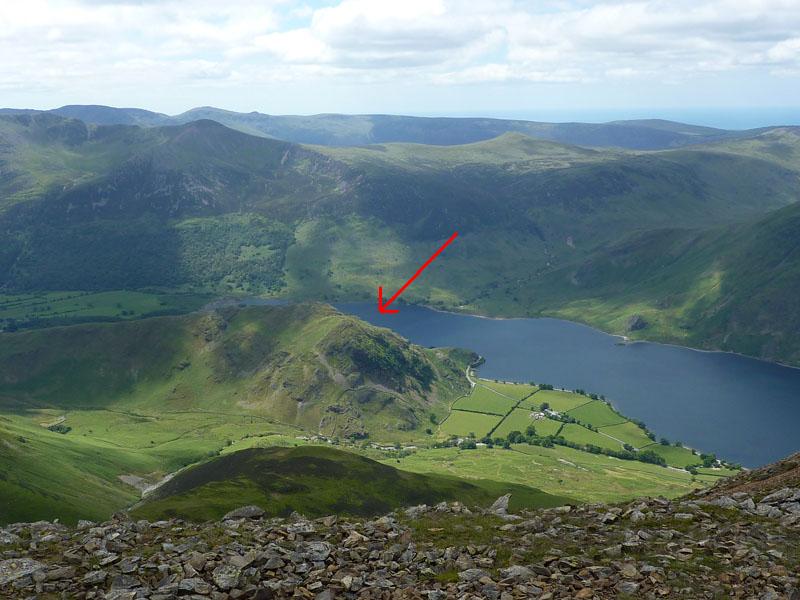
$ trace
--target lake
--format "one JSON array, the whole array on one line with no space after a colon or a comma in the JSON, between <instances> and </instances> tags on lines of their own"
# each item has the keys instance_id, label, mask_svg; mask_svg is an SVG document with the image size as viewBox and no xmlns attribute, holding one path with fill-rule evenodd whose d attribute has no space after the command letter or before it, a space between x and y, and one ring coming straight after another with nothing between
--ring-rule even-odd
<instances>
[{"instance_id":1,"label":"lake","mask_svg":"<svg viewBox=\"0 0 800 600\"><path fill-rule=\"evenodd\" d=\"M399 314L379 315L374 303L346 303L336 305L339 309L377 325L389 327L415 343L425 346L456 346L470 349L485 357L486 363L478 369L480 376L515 381L535 381L569 389L579 388L606 396L618 410L627 416L644 421L656 434L750 467L767 463L800 450L800 370L726 353L706 352L653 343L621 343L620 339L583 325L556 319L494 319L440 312L420 307L401 305Z\"/></svg>"}]
</instances>

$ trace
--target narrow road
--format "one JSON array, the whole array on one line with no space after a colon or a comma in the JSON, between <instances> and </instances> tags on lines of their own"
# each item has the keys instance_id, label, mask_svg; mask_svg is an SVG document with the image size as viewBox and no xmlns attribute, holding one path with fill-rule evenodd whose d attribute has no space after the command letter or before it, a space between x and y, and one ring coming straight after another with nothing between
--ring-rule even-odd
<instances>
[{"instance_id":1,"label":"narrow road","mask_svg":"<svg viewBox=\"0 0 800 600\"><path fill-rule=\"evenodd\" d=\"M468 381L472 389L473 388L474 388L476 384L476 382L472 380L471 376L470 375L471 366L469 364L466 368L465 374Z\"/></svg>"}]
</instances>

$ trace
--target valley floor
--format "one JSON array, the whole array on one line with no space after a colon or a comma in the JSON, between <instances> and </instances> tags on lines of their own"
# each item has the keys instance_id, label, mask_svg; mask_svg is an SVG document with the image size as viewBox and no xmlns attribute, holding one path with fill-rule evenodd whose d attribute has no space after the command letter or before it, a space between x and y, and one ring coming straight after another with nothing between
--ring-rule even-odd
<instances>
[{"instance_id":1,"label":"valley floor","mask_svg":"<svg viewBox=\"0 0 800 600\"><path fill-rule=\"evenodd\" d=\"M220 379L219 372L202 368L200 352L191 367L183 352L166 358L169 379L136 379L136 385L113 396L95 385L97 365L56 371L50 380L36 379L37 388L18 387L6 397L0 397L4 407L0 420L0 487L0 523L58 518L71 524L82 518L101 519L136 502L144 490L184 467L249 448L325 444L369 457L405 471L524 486L555 496L583 502L622 501L643 496L677 497L733 472L683 446L656 444L654 435L613 410L602 398L561 390L482 379L461 364L449 392L414 430L374 427L366 440L319 436L317 428L279 420L277 415L236 400L246 389L234 380ZM35 399L32 389L61 390L48 404ZM189 340L197 346L208 332L201 328ZM22 343L39 343L43 336L19 338ZM123 324L103 326L104 335L110 334ZM71 395L63 408L52 406L67 394ZM129 323L125 332L138 334L139 327ZM77 377L76 381L64 388L63 377ZM261 311L248 309L248 320ZM239 357L230 345L227 356ZM226 335L238 335L233 325ZM457 389L469 391L459 398ZM308 334L302 343L311 344Z\"/></svg>"},{"instance_id":2,"label":"valley floor","mask_svg":"<svg viewBox=\"0 0 800 600\"><path fill-rule=\"evenodd\" d=\"M406 471L456 476L461 478L499 481L536 488L553 495L566 496L581 501L617 501L643 496L675 497L712 482L730 472L723 469L702 469L694 475L682 469L616 458L559 445L548 447L519 443L491 448L432 447L430 438L400 443L375 441L353 443L316 437L302 429L248 414L187 410L180 413L110 410L37 411L28 416L6 415L0 421L0 430L6 450L16 449L21 458L0 485L5 501L0 515L5 522L58 517L70 523L80 518L101 518L135 501L141 491L122 480L127 476L143 478L137 482L140 487L160 481L165 474L219 452L224 455L248 448L336 443L340 448L368 456ZM453 425L453 415L465 414L477 418L476 425L494 423L497 431L502 417L467 411L455 408L441 426L443 432ZM675 464L685 464L692 453L688 450L658 447ZM531 409L514 408L506 418L522 431ZM563 392L552 392L551 401L560 396L579 407L591 407L586 398ZM44 427L56 421L72 428L67 434L54 433ZM569 438L581 441L585 427L574 425ZM528 387L503 384L508 389L520 388L520 397L527 396ZM456 400L456 407L466 400L477 401L480 395ZM553 432L565 424L553 421ZM490 389L480 382L476 391ZM449 436L442 434L439 441L447 443ZM42 465L52 465L52 469L42 471ZM610 446L620 443L607 437ZM463 430L464 440L472 432ZM95 500L86 504L87 494ZM472 422L461 425L474 429Z\"/></svg>"}]
</instances>

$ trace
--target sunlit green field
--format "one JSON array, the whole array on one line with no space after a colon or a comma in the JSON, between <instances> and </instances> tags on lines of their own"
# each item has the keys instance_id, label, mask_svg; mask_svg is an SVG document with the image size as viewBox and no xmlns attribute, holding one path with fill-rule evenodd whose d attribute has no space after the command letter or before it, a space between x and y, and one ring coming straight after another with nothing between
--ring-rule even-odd
<instances>
[{"instance_id":1,"label":"sunlit green field","mask_svg":"<svg viewBox=\"0 0 800 600\"><path fill-rule=\"evenodd\" d=\"M136 452L98 442L90 438L78 438L49 431L24 419L13 417L0 417L0 472L4 473L0 481L0 522L30 521L45 518L73 522L79 518L106 518L112 513L137 499L140 493L134 488L123 484L117 477L121 465L133 472L146 472L158 468L157 462Z\"/></svg>"},{"instance_id":2,"label":"sunlit green field","mask_svg":"<svg viewBox=\"0 0 800 600\"><path fill-rule=\"evenodd\" d=\"M636 448L642 448L653 443L651 439L647 437L644 431L634 423L628 421L624 423L600 428L600 431Z\"/></svg>"},{"instance_id":3,"label":"sunlit green field","mask_svg":"<svg viewBox=\"0 0 800 600\"><path fill-rule=\"evenodd\" d=\"M582 501L594 502L599 501L612 502L644 496L680 496L717 478L707 476L693 477L687 472L634 461L625 461L562 447L547 448L524 445L514 445L512 450L495 449L460 450L456 448L426 449L402 458L386 460L387 464L417 472L443 473L470 478L490 478L533 486L551 494L568 495Z\"/></svg>"},{"instance_id":4,"label":"sunlit green field","mask_svg":"<svg viewBox=\"0 0 800 600\"><path fill-rule=\"evenodd\" d=\"M509 397L517 400L521 400L528 397L539 389L537 386L532 386L528 384L521 384L500 382L496 382L492 380L480 378L479 384L486 387L501 393Z\"/></svg>"},{"instance_id":5,"label":"sunlit green field","mask_svg":"<svg viewBox=\"0 0 800 600\"><path fill-rule=\"evenodd\" d=\"M119 480L120 475L135 475L153 483L168 473L232 447L236 440L242 448L269 435L270 445L282 445L302 431L296 428L249 416L199 411L157 411L127 412L111 409L63 411L44 410L0 417L0 472L6 472L6 477L0 481L0 495L5 499L0 508L0 523L58 517L67 522L82 518L103 519L139 498L139 490ZM65 434L49 431L45 426L62 421L72 429Z\"/></svg>"},{"instance_id":6,"label":"sunlit green field","mask_svg":"<svg viewBox=\"0 0 800 600\"><path fill-rule=\"evenodd\" d=\"M670 466L682 469L700 462L700 458L687 448L672 446L663 446L653 441L642 428L618 413L605 401L592 399L584 395L563 390L542 390L527 384L498 383L481 378L469 395L458 400L454 405L450 417L441 425L440 432L446 435L468 436L473 433L478 439L491 432L491 438L506 438L513 430L525 434L529 425L533 424L537 437L558 436L569 442L582 445L590 445L612 451L623 451L626 444L641 450L651 450L663 457ZM535 420L531 417L532 412L539 410L544 401L551 409L576 419L579 423L566 423L550 418Z\"/></svg>"},{"instance_id":7,"label":"sunlit green field","mask_svg":"<svg viewBox=\"0 0 800 600\"><path fill-rule=\"evenodd\" d=\"M580 444L589 444L603 448L619 451L623 449L623 444L600 433L592 431L580 425L574 424L565 424L561 430L560 435L569 441Z\"/></svg>"},{"instance_id":8,"label":"sunlit green field","mask_svg":"<svg viewBox=\"0 0 800 600\"><path fill-rule=\"evenodd\" d=\"M442 433L449 435L455 435L466 436L472 434L479 438L488 434L501 420L500 416L453 410L448 417L441 425L440 429Z\"/></svg>"},{"instance_id":9,"label":"sunlit green field","mask_svg":"<svg viewBox=\"0 0 800 600\"><path fill-rule=\"evenodd\" d=\"M505 437L512 431L519 431L524 433L529 425L533 425L537 435L542 436L555 435L561 427L562 423L551 419L543 419L535 420L531 418L531 411L526 409L517 408L500 424L493 434L494 436Z\"/></svg>"},{"instance_id":10,"label":"sunlit green field","mask_svg":"<svg viewBox=\"0 0 800 600\"><path fill-rule=\"evenodd\" d=\"M220 519L225 513L244 504L255 504L263 507L269 516L289 515L293 510L310 517L319 517L332 514L365 516L385 513L401 507L423 503L435 504L443 500L458 500L469 506L487 506L504 493L511 493L517 508L553 507L569 502L569 498L552 496L530 487L505 481L465 480L442 474L419 474L387 466L351 452L336 448L311 444L297 448L253 449L233 455L229 454L193 467L184 474L179 474L133 511L134 517L154 520L175 516L200 521Z\"/></svg>"},{"instance_id":11,"label":"sunlit green field","mask_svg":"<svg viewBox=\"0 0 800 600\"><path fill-rule=\"evenodd\" d=\"M559 412L565 412L591 402L590 398L570 392L555 390L541 390L530 398L530 402L536 407L540 407L543 403L547 403L550 409Z\"/></svg>"},{"instance_id":12,"label":"sunlit green field","mask_svg":"<svg viewBox=\"0 0 800 600\"><path fill-rule=\"evenodd\" d=\"M177 405L157 408L143 397L126 407L84 407L28 410L20 408L18 414L0 417L0 463L11 476L0 482L3 497L13 500L0 508L0 521L12 521L57 516L68 522L80 518L101 518L137 500L140 492L117 477L126 474L136 475L151 483L168 473L219 453L226 454L252 447L292 446L306 444L299 437L306 431L258 415L241 413L221 400L236 391L232 389L185 410ZM388 457L378 450L350 448L406 470L454 475L474 479L491 479L524 485L583 501L615 501L643 495L677 496L733 472L726 469L702 469L696 478L685 471L597 455L565 447L546 448L520 444L507 451L499 448L471 450L418 448L413 454ZM531 422L540 436L554 435L558 430L568 440L619 450L622 444L574 423L565 425L552 419L531 420L529 409L517 408L500 424L502 417L454 410L440 427L443 434L465 436L474 433L479 439L497 425L494 435L503 437L513 430L524 431ZM653 444L646 447L664 456L670 464L682 467L697 461L689 449ZM66 435L48 431L46 425L62 422L72 428ZM630 422L622 427L612 426L636 439L639 428ZM86 505L87 492L94 499L90 506Z\"/></svg>"},{"instance_id":13,"label":"sunlit green field","mask_svg":"<svg viewBox=\"0 0 800 600\"><path fill-rule=\"evenodd\" d=\"M453 405L453 409L466 410L503 416L514 407L517 401L497 393L480 385L476 385L472 390L471 394L460 399Z\"/></svg>"},{"instance_id":14,"label":"sunlit green field","mask_svg":"<svg viewBox=\"0 0 800 600\"><path fill-rule=\"evenodd\" d=\"M568 415L583 423L591 424L596 427L601 427L623 423L627 421L626 419L602 401L596 400L578 407L574 409L567 411Z\"/></svg>"},{"instance_id":15,"label":"sunlit green field","mask_svg":"<svg viewBox=\"0 0 800 600\"><path fill-rule=\"evenodd\" d=\"M698 464L700 460L699 456L693 453L690 449L682 447L678 447L671 445L663 445L654 443L644 448L655 452L661 456L671 465L678 467L685 467Z\"/></svg>"},{"instance_id":16,"label":"sunlit green field","mask_svg":"<svg viewBox=\"0 0 800 600\"><path fill-rule=\"evenodd\" d=\"M699 474L705 479L706 478L712 482L722 477L728 477L737 474L739 471L727 468L701 468L703 467L697 469Z\"/></svg>"}]
</instances>

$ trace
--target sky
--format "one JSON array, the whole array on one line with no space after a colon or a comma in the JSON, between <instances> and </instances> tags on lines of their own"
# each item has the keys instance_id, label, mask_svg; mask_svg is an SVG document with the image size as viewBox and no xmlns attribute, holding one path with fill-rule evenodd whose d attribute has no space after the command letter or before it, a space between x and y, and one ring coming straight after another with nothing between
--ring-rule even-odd
<instances>
[{"instance_id":1,"label":"sky","mask_svg":"<svg viewBox=\"0 0 800 600\"><path fill-rule=\"evenodd\" d=\"M0 2L0 107L51 108L66 104L100 104L141 107L173 115L203 105L276 114L313 114L322 112L505 116L562 120L583 115L589 120L630 117L696 115L695 121L730 118L800 120L800 0L333 0L307 3L284 0L30 0Z\"/></svg>"}]
</instances>

